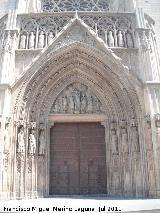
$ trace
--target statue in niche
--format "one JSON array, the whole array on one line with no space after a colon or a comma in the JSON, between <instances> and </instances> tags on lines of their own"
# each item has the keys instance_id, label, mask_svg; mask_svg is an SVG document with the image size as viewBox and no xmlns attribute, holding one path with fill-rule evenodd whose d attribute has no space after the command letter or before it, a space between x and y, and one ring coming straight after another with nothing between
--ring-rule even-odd
<instances>
[{"instance_id":1,"label":"statue in niche","mask_svg":"<svg viewBox=\"0 0 160 213\"><path fill-rule=\"evenodd\" d=\"M18 137L17 143L18 141L18 147L17 152L20 153L24 153L25 151L25 140L24 133L24 129L22 126L19 131L18 135L17 139Z\"/></svg>"},{"instance_id":2,"label":"statue in niche","mask_svg":"<svg viewBox=\"0 0 160 213\"><path fill-rule=\"evenodd\" d=\"M87 98L85 93L82 93L81 98L81 113L86 113L87 109L87 107L88 103Z\"/></svg>"},{"instance_id":3,"label":"statue in niche","mask_svg":"<svg viewBox=\"0 0 160 213\"><path fill-rule=\"evenodd\" d=\"M80 113L80 108L81 104L80 99L80 91L78 89L74 89L73 93L74 97L75 111L75 113Z\"/></svg>"},{"instance_id":4,"label":"statue in niche","mask_svg":"<svg viewBox=\"0 0 160 213\"><path fill-rule=\"evenodd\" d=\"M138 131L136 126L132 126L132 139L133 151L136 152L140 152L139 137Z\"/></svg>"},{"instance_id":5,"label":"statue in niche","mask_svg":"<svg viewBox=\"0 0 160 213\"><path fill-rule=\"evenodd\" d=\"M29 49L34 49L35 45L35 37L34 32L31 32L29 38Z\"/></svg>"},{"instance_id":6,"label":"statue in niche","mask_svg":"<svg viewBox=\"0 0 160 213\"><path fill-rule=\"evenodd\" d=\"M41 131L40 129L39 142L39 155L44 155L45 153L45 132L43 128Z\"/></svg>"},{"instance_id":7,"label":"statue in niche","mask_svg":"<svg viewBox=\"0 0 160 213\"><path fill-rule=\"evenodd\" d=\"M20 37L20 49L26 49L26 35L24 34L23 33Z\"/></svg>"},{"instance_id":8,"label":"statue in niche","mask_svg":"<svg viewBox=\"0 0 160 213\"><path fill-rule=\"evenodd\" d=\"M36 150L36 144L35 131L34 129L31 129L31 131L29 135L29 154L33 154L31 155L35 154Z\"/></svg>"},{"instance_id":9,"label":"statue in niche","mask_svg":"<svg viewBox=\"0 0 160 213\"><path fill-rule=\"evenodd\" d=\"M118 46L120 47L124 47L124 42L122 32L119 30L117 37L118 37Z\"/></svg>"},{"instance_id":10,"label":"statue in niche","mask_svg":"<svg viewBox=\"0 0 160 213\"><path fill-rule=\"evenodd\" d=\"M122 153L129 153L128 141L128 137L127 130L126 128L123 128L121 132L122 134Z\"/></svg>"},{"instance_id":11,"label":"statue in niche","mask_svg":"<svg viewBox=\"0 0 160 213\"><path fill-rule=\"evenodd\" d=\"M119 154L118 143L118 137L115 129L112 129L111 132L111 153L114 155L118 155Z\"/></svg>"},{"instance_id":12,"label":"statue in niche","mask_svg":"<svg viewBox=\"0 0 160 213\"><path fill-rule=\"evenodd\" d=\"M114 39L112 31L109 31L108 40L108 46L110 47L114 47Z\"/></svg>"},{"instance_id":13,"label":"statue in niche","mask_svg":"<svg viewBox=\"0 0 160 213\"><path fill-rule=\"evenodd\" d=\"M126 34L127 47L129 48L133 48L134 47L133 42L132 36L128 31Z\"/></svg>"},{"instance_id":14,"label":"statue in niche","mask_svg":"<svg viewBox=\"0 0 160 213\"><path fill-rule=\"evenodd\" d=\"M45 36L43 31L40 31L38 43L38 48L44 48Z\"/></svg>"},{"instance_id":15,"label":"statue in niche","mask_svg":"<svg viewBox=\"0 0 160 213\"><path fill-rule=\"evenodd\" d=\"M54 35L52 31L50 31L48 35L48 44L49 46L52 42L54 38Z\"/></svg>"}]
</instances>

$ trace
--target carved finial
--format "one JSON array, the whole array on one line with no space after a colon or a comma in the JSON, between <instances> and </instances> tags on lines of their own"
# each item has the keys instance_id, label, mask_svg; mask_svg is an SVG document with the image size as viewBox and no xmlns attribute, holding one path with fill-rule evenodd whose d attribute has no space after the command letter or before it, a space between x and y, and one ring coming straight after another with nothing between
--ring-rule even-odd
<instances>
[{"instance_id":1,"label":"carved finial","mask_svg":"<svg viewBox=\"0 0 160 213\"><path fill-rule=\"evenodd\" d=\"M75 14L74 18L76 19L79 19L78 12L76 9Z\"/></svg>"}]
</instances>

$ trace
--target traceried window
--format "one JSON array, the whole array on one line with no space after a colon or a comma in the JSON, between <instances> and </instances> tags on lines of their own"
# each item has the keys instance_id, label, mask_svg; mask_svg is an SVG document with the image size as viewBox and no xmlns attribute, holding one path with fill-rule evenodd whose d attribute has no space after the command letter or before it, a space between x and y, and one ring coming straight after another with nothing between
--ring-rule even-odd
<instances>
[{"instance_id":1,"label":"traceried window","mask_svg":"<svg viewBox=\"0 0 160 213\"><path fill-rule=\"evenodd\" d=\"M109 5L108 0L42 0L42 8L43 12L49 12L74 11L108 11L109 9Z\"/></svg>"}]
</instances>

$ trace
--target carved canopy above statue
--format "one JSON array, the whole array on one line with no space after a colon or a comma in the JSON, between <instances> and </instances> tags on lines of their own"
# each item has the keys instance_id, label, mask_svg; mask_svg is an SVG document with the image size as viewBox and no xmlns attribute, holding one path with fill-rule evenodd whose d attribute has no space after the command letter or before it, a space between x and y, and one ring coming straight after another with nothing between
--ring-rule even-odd
<instances>
[{"instance_id":1,"label":"carved canopy above statue","mask_svg":"<svg viewBox=\"0 0 160 213\"><path fill-rule=\"evenodd\" d=\"M66 114L64 113L73 114L93 113L101 113L103 112L102 107L102 105L100 101L97 97L97 96L93 94L88 87L82 84L78 83L74 83L74 84L69 85L65 90L61 92L54 102L50 113L53 114Z\"/></svg>"}]
</instances>

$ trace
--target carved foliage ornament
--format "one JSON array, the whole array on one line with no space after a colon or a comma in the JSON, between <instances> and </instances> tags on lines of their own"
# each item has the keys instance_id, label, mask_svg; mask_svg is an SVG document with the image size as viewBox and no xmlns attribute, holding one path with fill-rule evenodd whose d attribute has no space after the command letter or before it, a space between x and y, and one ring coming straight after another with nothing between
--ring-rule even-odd
<instances>
[{"instance_id":1,"label":"carved foliage ornament","mask_svg":"<svg viewBox=\"0 0 160 213\"><path fill-rule=\"evenodd\" d=\"M94 113L101 113L103 112L102 107L102 105L100 101L97 97L97 96L92 93L88 87L82 84L76 83L70 85L63 91L62 91L54 102L52 107L50 113L55 114L75 114Z\"/></svg>"},{"instance_id":2,"label":"carved foliage ornament","mask_svg":"<svg viewBox=\"0 0 160 213\"><path fill-rule=\"evenodd\" d=\"M43 0L42 3L42 8L43 12L52 12L69 11L108 11L109 9L109 5L108 0L89 0L91 1L85 0L50 0Z\"/></svg>"}]
</instances>

